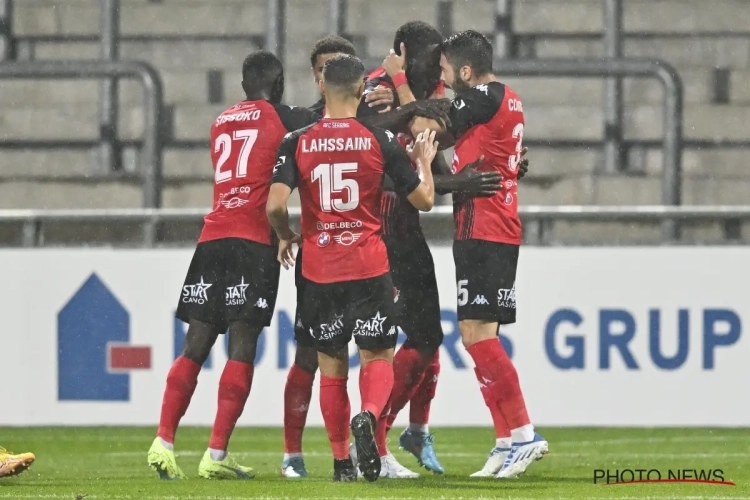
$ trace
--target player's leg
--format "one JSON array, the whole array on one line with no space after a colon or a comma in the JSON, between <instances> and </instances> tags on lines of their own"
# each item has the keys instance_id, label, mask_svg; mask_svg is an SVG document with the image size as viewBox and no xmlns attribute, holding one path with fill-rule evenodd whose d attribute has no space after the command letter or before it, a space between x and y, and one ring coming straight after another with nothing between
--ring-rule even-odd
<instances>
[{"instance_id":1,"label":"player's leg","mask_svg":"<svg viewBox=\"0 0 750 500\"><path fill-rule=\"evenodd\" d=\"M301 311L302 324L307 325L317 351L320 374L320 406L334 459L334 481L341 482L357 481L357 474L349 453L349 429L350 407L347 385L349 367L348 344L351 338L351 329L346 330L344 324L346 298L345 283L323 284L307 282L303 298L305 306Z\"/></svg>"},{"instance_id":2,"label":"player's leg","mask_svg":"<svg viewBox=\"0 0 750 500\"><path fill-rule=\"evenodd\" d=\"M407 334L407 339L400 351L408 352L412 350L419 354L421 373L410 394L410 425L399 437L399 446L415 456L420 464L434 473L444 473L444 469L436 456L433 437L428 426L431 403L435 395L440 369L439 348L443 341L440 306L433 260L426 242L422 239L413 253L419 256L420 264L414 268L422 270L415 275L408 290L405 302L405 311L403 327ZM389 429L395 419L395 413L389 417ZM394 371L397 365L394 361Z\"/></svg>"},{"instance_id":3,"label":"player's leg","mask_svg":"<svg viewBox=\"0 0 750 500\"><path fill-rule=\"evenodd\" d=\"M483 398L490 411L492 417L496 438L495 446L491 451L483 468L475 473L470 477L494 477L501 469L505 461L511 450L512 445L510 428L494 395L491 387L486 384L481 371L475 367L475 374L477 378Z\"/></svg>"},{"instance_id":4,"label":"player's leg","mask_svg":"<svg viewBox=\"0 0 750 500\"><path fill-rule=\"evenodd\" d=\"M271 246L236 238L226 239L222 256L225 266L223 315L229 326L229 357L221 376L218 393L218 408L208 448L199 465L199 475L204 478L219 479L252 479L254 474L251 468L239 465L227 451L229 440L237 421L242 413L251 388L258 340L263 328L270 325L275 307L278 285L280 265L276 259L276 250Z\"/></svg>"},{"instance_id":5,"label":"player's leg","mask_svg":"<svg viewBox=\"0 0 750 500\"><path fill-rule=\"evenodd\" d=\"M358 467L367 481L375 481L381 474L381 457L375 440L376 424L384 411L392 392L394 379L393 366L393 356L397 338L397 332L393 294L393 283L389 274L378 277L351 283L347 316L353 326L353 335L359 348L361 364L359 383L362 404L360 413L353 418L351 425L356 447Z\"/></svg>"},{"instance_id":6,"label":"player's leg","mask_svg":"<svg viewBox=\"0 0 750 500\"><path fill-rule=\"evenodd\" d=\"M515 295L514 286L519 247L483 241L454 241L458 296L458 319L463 344L475 362L478 380L488 396L486 400L491 411L495 410L496 437L510 429L510 437L513 444L497 477L514 477L524 471L528 465L545 454L548 448L546 441L536 434L528 416L516 369L500 343L498 336L499 325L515 322ZM496 453L496 445L487 462L494 461L493 469L506 453ZM500 441L507 442L507 436L501 436Z\"/></svg>"},{"instance_id":7,"label":"player's leg","mask_svg":"<svg viewBox=\"0 0 750 500\"><path fill-rule=\"evenodd\" d=\"M307 473L302 452L302 438L311 399L315 374L318 368L318 354L314 347L303 345L298 339L294 362L288 374L284 392L284 441L285 451L281 470L284 477L292 478L307 477Z\"/></svg>"},{"instance_id":8,"label":"player's leg","mask_svg":"<svg viewBox=\"0 0 750 500\"><path fill-rule=\"evenodd\" d=\"M181 353L172 365L168 374L162 403L159 427L154 441L148 453L148 464L158 472L160 479L178 479L186 477L177 464L174 452L175 435L180 421L188 407L197 384L198 375L218 336L224 329L221 327L224 295L222 289L221 239L198 244L188 271L179 301L176 317L189 324Z\"/></svg>"},{"instance_id":9,"label":"player's leg","mask_svg":"<svg viewBox=\"0 0 750 500\"><path fill-rule=\"evenodd\" d=\"M294 362L288 374L284 392L284 439L285 451L281 468L282 476L289 478L308 477L302 452L302 438L312 394L313 383L318 366L318 355L314 345L313 338L302 320L304 305L304 288L306 281L301 274L301 264L302 249L297 252L297 259L295 267L295 282L297 290L297 308L295 322L295 330L296 350Z\"/></svg>"},{"instance_id":10,"label":"player's leg","mask_svg":"<svg viewBox=\"0 0 750 500\"><path fill-rule=\"evenodd\" d=\"M27 470L35 460L35 455L29 452L18 454L14 454L8 451L4 448L0 446L0 478L14 476L19 474Z\"/></svg>"},{"instance_id":11,"label":"player's leg","mask_svg":"<svg viewBox=\"0 0 750 500\"><path fill-rule=\"evenodd\" d=\"M254 371L254 362L257 351L257 343L264 326L258 323L249 323L245 321L233 321L229 327L229 345L228 360L221 375L218 392L218 407L208 447L199 466L199 476L208 479L252 479L255 475L252 468L240 465L227 451L230 438L237 422L243 411L251 389Z\"/></svg>"},{"instance_id":12,"label":"player's leg","mask_svg":"<svg viewBox=\"0 0 750 500\"><path fill-rule=\"evenodd\" d=\"M332 345L321 345L321 350L318 354L320 370L320 406L334 459L334 481L341 482L347 482L356 481L357 475L349 453L349 419L351 411L347 387L349 362L348 347L336 347Z\"/></svg>"}]
</instances>

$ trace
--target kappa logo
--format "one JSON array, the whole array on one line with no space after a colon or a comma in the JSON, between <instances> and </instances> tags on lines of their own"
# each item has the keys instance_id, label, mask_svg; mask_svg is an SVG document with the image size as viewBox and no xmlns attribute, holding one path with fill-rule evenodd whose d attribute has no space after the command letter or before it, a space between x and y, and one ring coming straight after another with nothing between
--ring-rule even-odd
<instances>
[{"instance_id":1,"label":"kappa logo","mask_svg":"<svg viewBox=\"0 0 750 500\"><path fill-rule=\"evenodd\" d=\"M487 84L480 84L475 87L475 89L482 92L486 95L488 95L488 93L489 89Z\"/></svg>"},{"instance_id":2,"label":"kappa logo","mask_svg":"<svg viewBox=\"0 0 750 500\"><path fill-rule=\"evenodd\" d=\"M385 130L385 133L389 140L390 143L394 138L394 134L388 130Z\"/></svg>"},{"instance_id":3,"label":"kappa logo","mask_svg":"<svg viewBox=\"0 0 750 500\"><path fill-rule=\"evenodd\" d=\"M183 303L205 304L208 299L207 294L208 289L213 285L209 283L205 283L204 279L201 275L200 282L192 285L184 285L183 289L182 298Z\"/></svg>"},{"instance_id":4,"label":"kappa logo","mask_svg":"<svg viewBox=\"0 0 750 500\"><path fill-rule=\"evenodd\" d=\"M244 282L244 276L242 276L239 284L234 286L227 287L225 295L225 305L244 305L246 301L246 297L245 292L249 285Z\"/></svg>"},{"instance_id":5,"label":"kappa logo","mask_svg":"<svg viewBox=\"0 0 750 500\"><path fill-rule=\"evenodd\" d=\"M357 320L353 331L353 335L366 336L374 336L383 335L383 324L387 317L388 316L381 316L380 312L377 312L375 316L368 320Z\"/></svg>"},{"instance_id":6,"label":"kappa logo","mask_svg":"<svg viewBox=\"0 0 750 500\"><path fill-rule=\"evenodd\" d=\"M267 301L263 298L259 298L255 305L256 308L264 309L268 309L269 307Z\"/></svg>"},{"instance_id":7,"label":"kappa logo","mask_svg":"<svg viewBox=\"0 0 750 500\"><path fill-rule=\"evenodd\" d=\"M393 288L394 292L394 303L396 303L399 301L400 295L400 290L395 287Z\"/></svg>"},{"instance_id":8,"label":"kappa logo","mask_svg":"<svg viewBox=\"0 0 750 500\"><path fill-rule=\"evenodd\" d=\"M489 302L484 295L477 295L471 303L473 305L489 305Z\"/></svg>"},{"instance_id":9,"label":"kappa logo","mask_svg":"<svg viewBox=\"0 0 750 500\"><path fill-rule=\"evenodd\" d=\"M279 156L277 160L277 162L274 166L273 170L273 174L276 174L279 168L284 164L286 160L286 156ZM285 136L286 139L288 137L292 134L290 133Z\"/></svg>"},{"instance_id":10,"label":"kappa logo","mask_svg":"<svg viewBox=\"0 0 750 500\"><path fill-rule=\"evenodd\" d=\"M322 248L326 247L330 244L331 240L331 238L330 234L326 232L322 232L319 236L317 241L317 245Z\"/></svg>"},{"instance_id":11,"label":"kappa logo","mask_svg":"<svg viewBox=\"0 0 750 500\"><path fill-rule=\"evenodd\" d=\"M237 197L234 197L228 200L224 200L220 201L221 206L222 204L226 209L231 209L243 206L250 202L249 200Z\"/></svg>"},{"instance_id":12,"label":"kappa logo","mask_svg":"<svg viewBox=\"0 0 750 500\"><path fill-rule=\"evenodd\" d=\"M339 235L335 235L334 239L336 242L345 246L349 246L356 242L360 237L362 233L354 233L346 231Z\"/></svg>"},{"instance_id":13,"label":"kappa logo","mask_svg":"<svg viewBox=\"0 0 750 500\"><path fill-rule=\"evenodd\" d=\"M515 285L510 289L498 289L498 306L507 308L516 309L516 296Z\"/></svg>"}]
</instances>

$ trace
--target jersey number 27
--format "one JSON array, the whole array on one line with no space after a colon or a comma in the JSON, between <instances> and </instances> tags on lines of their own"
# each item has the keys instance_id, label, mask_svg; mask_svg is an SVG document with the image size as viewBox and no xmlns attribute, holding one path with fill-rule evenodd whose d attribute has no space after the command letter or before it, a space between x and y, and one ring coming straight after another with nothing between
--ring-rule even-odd
<instances>
[{"instance_id":1,"label":"jersey number 27","mask_svg":"<svg viewBox=\"0 0 750 500\"><path fill-rule=\"evenodd\" d=\"M358 168L358 164L353 162L348 163L320 164L312 170L311 179L313 183L318 182L319 186L321 208L323 212L346 212L356 209L359 203L359 185L355 179L348 178L344 178L344 174L357 172ZM346 197L343 196L346 191Z\"/></svg>"}]
</instances>

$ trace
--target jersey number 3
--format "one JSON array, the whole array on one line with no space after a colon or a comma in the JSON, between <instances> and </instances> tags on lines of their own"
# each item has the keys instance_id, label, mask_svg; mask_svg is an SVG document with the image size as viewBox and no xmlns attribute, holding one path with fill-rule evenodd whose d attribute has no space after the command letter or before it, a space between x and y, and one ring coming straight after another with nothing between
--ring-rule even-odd
<instances>
[{"instance_id":1,"label":"jersey number 3","mask_svg":"<svg viewBox=\"0 0 750 500\"><path fill-rule=\"evenodd\" d=\"M509 157L509 168L511 172L515 172L522 158L522 145L524 129L524 124L519 122L514 128L512 132L512 137L518 140L515 148L516 154Z\"/></svg>"},{"instance_id":2,"label":"jersey number 3","mask_svg":"<svg viewBox=\"0 0 750 500\"><path fill-rule=\"evenodd\" d=\"M344 174L357 172L358 168L358 164L353 162L348 163L320 164L312 170L311 179L313 183L319 182L320 201L322 212L329 212L333 211L340 212L346 212L356 209L359 203L359 185L355 179L348 178L344 178ZM346 190L346 202L343 194Z\"/></svg>"}]
</instances>

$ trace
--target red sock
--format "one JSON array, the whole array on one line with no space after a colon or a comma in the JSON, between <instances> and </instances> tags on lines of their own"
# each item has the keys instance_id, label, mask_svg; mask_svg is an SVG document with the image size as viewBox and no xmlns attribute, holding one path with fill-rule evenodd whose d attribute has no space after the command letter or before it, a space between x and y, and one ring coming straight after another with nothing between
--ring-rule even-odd
<instances>
[{"instance_id":1,"label":"red sock","mask_svg":"<svg viewBox=\"0 0 750 500\"><path fill-rule=\"evenodd\" d=\"M437 383L440 371L439 349L437 350L423 374L419 384L414 391L410 400L410 423L424 425L428 425L431 403L435 396Z\"/></svg>"},{"instance_id":2,"label":"red sock","mask_svg":"<svg viewBox=\"0 0 750 500\"><path fill-rule=\"evenodd\" d=\"M177 428L189 405L192 396L197 384L197 378L202 366L186 358L181 356L176 359L168 373L166 387L164 393L159 426L157 436L170 443L174 443L175 436Z\"/></svg>"},{"instance_id":3,"label":"red sock","mask_svg":"<svg viewBox=\"0 0 750 500\"><path fill-rule=\"evenodd\" d=\"M226 451L229 439L237 422L242 413L251 388L254 369L253 365L229 359L226 364L220 379L218 395L218 408L208 448Z\"/></svg>"},{"instance_id":4,"label":"red sock","mask_svg":"<svg viewBox=\"0 0 750 500\"><path fill-rule=\"evenodd\" d=\"M492 382L488 384L484 379L490 377L482 377L482 371L475 367L475 374L479 383L481 392L486 404L490 411L492 417L496 435L496 439L509 438L511 435L511 430L503 414L495 397L496 389Z\"/></svg>"},{"instance_id":5,"label":"red sock","mask_svg":"<svg viewBox=\"0 0 750 500\"><path fill-rule=\"evenodd\" d=\"M302 453L302 438L312 394L312 387L316 373L310 373L293 364L288 374L284 395L284 440L286 453Z\"/></svg>"},{"instance_id":6,"label":"red sock","mask_svg":"<svg viewBox=\"0 0 750 500\"><path fill-rule=\"evenodd\" d=\"M388 432L392 426L392 423L396 415L391 413L390 408L391 400L389 399L380 417L377 422L375 430L375 440L381 457L386 456L388 452L387 447L387 436Z\"/></svg>"},{"instance_id":7,"label":"red sock","mask_svg":"<svg viewBox=\"0 0 750 500\"><path fill-rule=\"evenodd\" d=\"M326 430L330 441L334 459L345 459L349 457L349 439L350 405L347 389L347 383L348 377L326 377L321 374L320 381L320 404Z\"/></svg>"},{"instance_id":8,"label":"red sock","mask_svg":"<svg viewBox=\"0 0 750 500\"><path fill-rule=\"evenodd\" d=\"M482 376L490 380L487 384L491 389L509 427L515 429L530 424L524 398L521 390L517 372L511 361L508 357L497 338L493 338L476 343L467 348Z\"/></svg>"},{"instance_id":9,"label":"red sock","mask_svg":"<svg viewBox=\"0 0 750 500\"><path fill-rule=\"evenodd\" d=\"M362 404L361 411L370 411L378 419L382 414L392 392L394 381L394 374L392 365L385 360L379 359L368 363L365 367L361 369L359 382Z\"/></svg>"}]
</instances>

